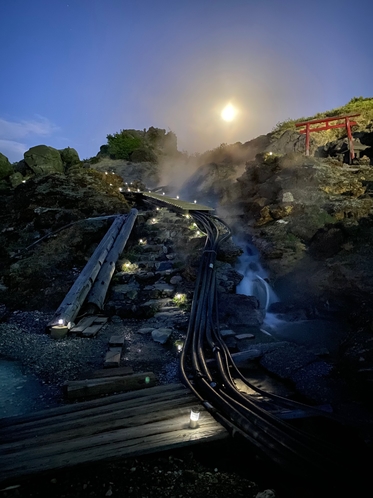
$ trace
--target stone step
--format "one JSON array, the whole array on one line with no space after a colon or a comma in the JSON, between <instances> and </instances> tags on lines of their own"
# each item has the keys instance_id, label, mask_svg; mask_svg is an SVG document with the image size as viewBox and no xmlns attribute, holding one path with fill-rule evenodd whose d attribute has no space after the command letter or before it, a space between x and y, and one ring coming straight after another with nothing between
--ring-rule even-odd
<instances>
[{"instance_id":1,"label":"stone step","mask_svg":"<svg viewBox=\"0 0 373 498\"><path fill-rule=\"evenodd\" d=\"M122 348L120 347L111 347L107 353L106 354L104 364L104 368L108 368L119 367L121 358Z\"/></svg>"},{"instance_id":2,"label":"stone step","mask_svg":"<svg viewBox=\"0 0 373 498\"><path fill-rule=\"evenodd\" d=\"M167 306L164 306L160 307L159 311L161 312L165 312L180 311L180 308L177 306L165 305Z\"/></svg>"},{"instance_id":3,"label":"stone step","mask_svg":"<svg viewBox=\"0 0 373 498\"><path fill-rule=\"evenodd\" d=\"M125 339L124 335L123 334L119 334L117 335L113 335L110 337L109 344L110 347L123 347Z\"/></svg>"},{"instance_id":4,"label":"stone step","mask_svg":"<svg viewBox=\"0 0 373 498\"><path fill-rule=\"evenodd\" d=\"M179 310L177 311L166 311L168 312L162 311L158 312L154 314L154 318L161 319L169 319L176 318L182 315L183 313L183 312Z\"/></svg>"}]
</instances>

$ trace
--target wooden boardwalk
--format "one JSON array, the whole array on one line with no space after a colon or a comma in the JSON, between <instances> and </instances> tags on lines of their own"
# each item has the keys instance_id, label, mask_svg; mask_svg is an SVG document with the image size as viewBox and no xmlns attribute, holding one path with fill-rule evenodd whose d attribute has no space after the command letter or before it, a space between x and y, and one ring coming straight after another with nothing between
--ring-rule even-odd
<instances>
[{"instance_id":1,"label":"wooden boardwalk","mask_svg":"<svg viewBox=\"0 0 373 498\"><path fill-rule=\"evenodd\" d=\"M129 457L175 448L200 442L226 438L228 434L200 405L201 413L198 429L189 429L189 420L191 407L198 406L195 396L181 384L171 384L64 406L26 415L0 420L0 481L6 481L44 471L69 467L79 464Z\"/></svg>"},{"instance_id":2,"label":"wooden boardwalk","mask_svg":"<svg viewBox=\"0 0 373 498\"><path fill-rule=\"evenodd\" d=\"M201 204L185 201L165 195L153 192L140 191L144 197L156 200L166 204L172 205L172 206L187 212L192 211L214 211L214 208L209 207Z\"/></svg>"}]
</instances>

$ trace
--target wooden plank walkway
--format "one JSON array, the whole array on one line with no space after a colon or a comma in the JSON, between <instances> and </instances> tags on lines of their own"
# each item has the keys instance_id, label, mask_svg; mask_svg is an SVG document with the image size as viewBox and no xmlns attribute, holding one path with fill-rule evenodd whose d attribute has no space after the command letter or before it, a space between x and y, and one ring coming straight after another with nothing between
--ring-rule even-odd
<instances>
[{"instance_id":1,"label":"wooden plank walkway","mask_svg":"<svg viewBox=\"0 0 373 498\"><path fill-rule=\"evenodd\" d=\"M226 438L228 433L200 405L201 415L198 429L189 429L190 408L198 405L195 396L181 384L171 384L64 406L26 415L0 420L0 482L44 471L69 467L79 464L134 456L171 449L200 442Z\"/></svg>"},{"instance_id":2,"label":"wooden plank walkway","mask_svg":"<svg viewBox=\"0 0 373 498\"><path fill-rule=\"evenodd\" d=\"M152 192L141 191L141 194L145 197L150 198L183 210L188 212L197 210L200 211L214 211L214 208L209 207L201 204L189 202L174 198L164 195L158 193Z\"/></svg>"}]
</instances>

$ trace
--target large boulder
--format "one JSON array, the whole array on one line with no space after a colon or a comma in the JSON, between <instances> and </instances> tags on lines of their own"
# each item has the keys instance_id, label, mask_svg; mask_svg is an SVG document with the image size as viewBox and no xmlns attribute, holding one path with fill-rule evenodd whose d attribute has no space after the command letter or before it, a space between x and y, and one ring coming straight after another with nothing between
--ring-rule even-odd
<instances>
[{"instance_id":1,"label":"large boulder","mask_svg":"<svg viewBox=\"0 0 373 498\"><path fill-rule=\"evenodd\" d=\"M0 154L0 180L2 180L8 177L12 174L14 173L13 167L12 166L7 157L1 153Z\"/></svg>"},{"instance_id":2,"label":"large boulder","mask_svg":"<svg viewBox=\"0 0 373 498\"><path fill-rule=\"evenodd\" d=\"M280 137L272 139L271 143L266 150L273 153L281 155L294 152L299 153L304 153L306 144L306 138L305 134L301 134L294 130L286 130ZM310 152L312 156L316 148L314 137L310 136Z\"/></svg>"},{"instance_id":3,"label":"large boulder","mask_svg":"<svg viewBox=\"0 0 373 498\"><path fill-rule=\"evenodd\" d=\"M73 148L67 147L67 148L60 150L60 154L63 164L66 169L68 169L71 167L80 163L80 159L77 151Z\"/></svg>"},{"instance_id":4,"label":"large boulder","mask_svg":"<svg viewBox=\"0 0 373 498\"><path fill-rule=\"evenodd\" d=\"M260 326L263 322L264 316L262 311L260 310L259 303L256 297L237 294L221 293L219 297L219 303L218 307L219 311L219 317L222 323L224 323L229 326L242 325L253 327Z\"/></svg>"},{"instance_id":5,"label":"large boulder","mask_svg":"<svg viewBox=\"0 0 373 498\"><path fill-rule=\"evenodd\" d=\"M44 145L39 145L29 149L28 151L24 153L24 159L29 168L33 171L34 174L38 175L55 172L64 172L64 168L61 156L58 150L52 147Z\"/></svg>"}]
</instances>

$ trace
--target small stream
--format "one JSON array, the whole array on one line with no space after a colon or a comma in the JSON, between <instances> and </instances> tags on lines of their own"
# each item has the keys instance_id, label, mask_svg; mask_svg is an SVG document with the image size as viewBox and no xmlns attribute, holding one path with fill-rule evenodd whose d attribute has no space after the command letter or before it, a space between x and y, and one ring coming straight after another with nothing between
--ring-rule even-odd
<instances>
[{"instance_id":1,"label":"small stream","mask_svg":"<svg viewBox=\"0 0 373 498\"><path fill-rule=\"evenodd\" d=\"M245 276L236 289L236 293L250 296L254 296L258 299L260 307L265 314L264 321L261 328L261 332L271 336L278 341L289 341L313 350L321 351L324 350L332 355L337 353L341 340L347 335L348 331L347 325L334 321L323 319L302 320L286 319L286 314L279 315L274 313L269 312L271 304L281 301L275 292L267 282L268 274L261 265L258 251L253 245L240 243L236 242L244 251L240 258L237 271Z\"/></svg>"}]
</instances>

